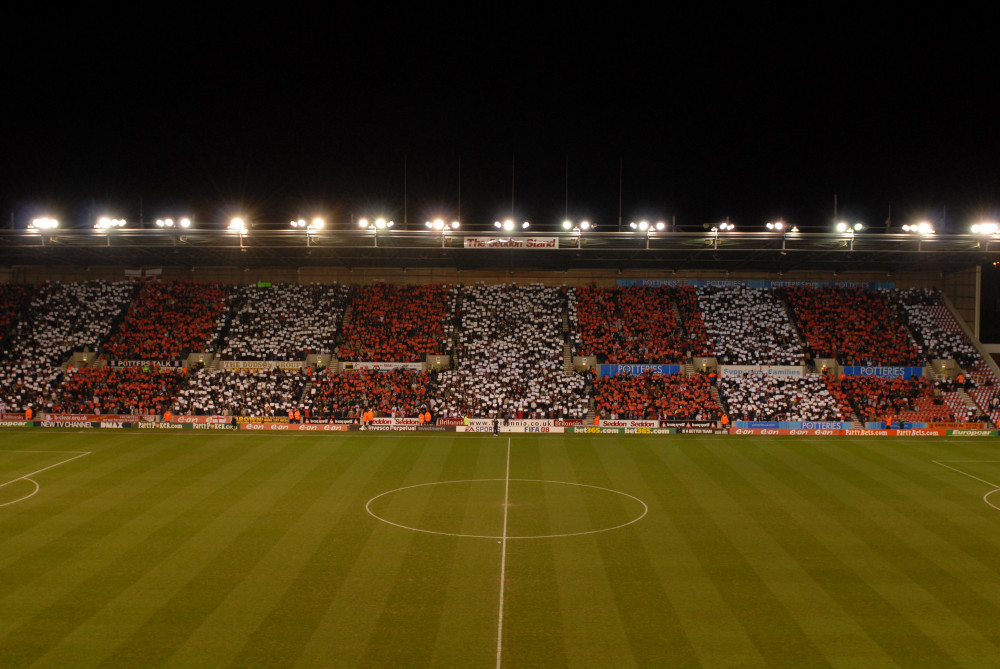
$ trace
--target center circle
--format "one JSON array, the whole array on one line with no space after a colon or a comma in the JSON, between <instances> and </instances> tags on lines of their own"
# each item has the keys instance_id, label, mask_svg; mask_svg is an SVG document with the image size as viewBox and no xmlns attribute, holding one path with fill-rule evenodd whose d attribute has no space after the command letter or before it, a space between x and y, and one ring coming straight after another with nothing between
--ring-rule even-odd
<instances>
[{"instance_id":1,"label":"center circle","mask_svg":"<svg viewBox=\"0 0 1000 669\"><path fill-rule=\"evenodd\" d=\"M636 523L646 515L648 507L640 498L617 490L587 484L545 480L500 478L431 482L402 487L380 493L366 502L366 511L379 521L405 530L438 535L490 539L537 539L576 536L612 531Z\"/></svg>"}]
</instances>

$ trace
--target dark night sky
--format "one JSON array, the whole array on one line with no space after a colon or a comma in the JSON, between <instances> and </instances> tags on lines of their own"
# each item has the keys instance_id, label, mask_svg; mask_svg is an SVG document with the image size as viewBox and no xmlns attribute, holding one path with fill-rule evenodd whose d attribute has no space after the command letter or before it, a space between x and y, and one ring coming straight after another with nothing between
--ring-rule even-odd
<instances>
[{"instance_id":1,"label":"dark night sky","mask_svg":"<svg viewBox=\"0 0 1000 669\"><path fill-rule=\"evenodd\" d=\"M199 222L225 221L239 209L253 220L280 223L318 211L334 222L386 210L399 223L405 214L412 227L437 211L457 213L460 184L463 222L484 224L511 213L512 185L515 216L538 225L584 215L606 228L617 224L620 195L624 220L676 217L682 229L728 218L749 229L778 216L811 230L832 220L835 194L843 215L882 227L891 205L895 225L926 216L948 231L1000 208L996 60L986 18L969 15L955 21L936 13L871 24L867 16L733 13L610 16L570 6L549 18L465 14L402 16L388 10L361 15L341 8L289 16L257 15L65 16L12 27L3 69L5 87L1 206L5 224L21 226L45 208L67 224L108 212L138 222L140 200L145 221L191 211Z\"/></svg>"}]
</instances>

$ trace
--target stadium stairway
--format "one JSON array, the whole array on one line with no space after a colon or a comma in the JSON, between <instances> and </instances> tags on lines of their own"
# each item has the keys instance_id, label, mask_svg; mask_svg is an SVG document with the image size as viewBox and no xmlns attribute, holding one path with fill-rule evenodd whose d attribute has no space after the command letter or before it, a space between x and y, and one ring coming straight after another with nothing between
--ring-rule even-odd
<instances>
[{"instance_id":1,"label":"stadium stairway","mask_svg":"<svg viewBox=\"0 0 1000 669\"><path fill-rule=\"evenodd\" d=\"M722 399L721 395L716 384L710 385L710 390L713 397L720 412L728 414L728 409L724 403Z\"/></svg>"}]
</instances>

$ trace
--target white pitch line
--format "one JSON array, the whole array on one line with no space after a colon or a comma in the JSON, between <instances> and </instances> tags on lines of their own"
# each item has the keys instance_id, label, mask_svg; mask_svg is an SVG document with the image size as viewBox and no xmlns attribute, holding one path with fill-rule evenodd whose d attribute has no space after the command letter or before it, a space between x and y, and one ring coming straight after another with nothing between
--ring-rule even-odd
<instances>
[{"instance_id":1,"label":"white pitch line","mask_svg":"<svg viewBox=\"0 0 1000 669\"><path fill-rule=\"evenodd\" d=\"M946 464L942 461L934 460L934 463L947 468L958 473L960 473L968 477L986 484L992 486L993 488L1000 489L1000 485L998 485L977 477L966 472ZM980 461L964 461L967 462L982 462Z\"/></svg>"},{"instance_id":2,"label":"white pitch line","mask_svg":"<svg viewBox=\"0 0 1000 669\"><path fill-rule=\"evenodd\" d=\"M33 476L53 468L90 454L90 452L82 452L80 454L62 461L16 478L4 483L0 483L0 488L4 487L21 480L28 479Z\"/></svg>"},{"instance_id":3,"label":"white pitch line","mask_svg":"<svg viewBox=\"0 0 1000 669\"><path fill-rule=\"evenodd\" d=\"M498 625L496 660L496 668L500 669L502 661L502 639L504 608L505 571L506 559L507 529L509 504L510 458L511 439L509 436L507 447L503 525L501 542L502 544Z\"/></svg>"},{"instance_id":4,"label":"white pitch line","mask_svg":"<svg viewBox=\"0 0 1000 669\"><path fill-rule=\"evenodd\" d=\"M983 495L983 501L990 507L1000 510L1000 507L990 502L989 497L994 493L1000 491L1000 485L982 479L957 468L951 466L941 461L933 460L934 463L961 474L992 487L993 489ZM995 461L977 461L972 460L968 461L952 461L955 462L997 462Z\"/></svg>"}]
</instances>

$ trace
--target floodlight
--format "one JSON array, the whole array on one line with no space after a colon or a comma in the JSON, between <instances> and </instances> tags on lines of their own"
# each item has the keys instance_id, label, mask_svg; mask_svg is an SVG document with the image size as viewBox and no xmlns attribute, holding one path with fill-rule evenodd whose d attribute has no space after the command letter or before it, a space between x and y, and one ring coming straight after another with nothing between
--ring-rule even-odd
<instances>
[{"instance_id":1,"label":"floodlight","mask_svg":"<svg viewBox=\"0 0 1000 669\"><path fill-rule=\"evenodd\" d=\"M126 221L123 219L113 219L109 217L102 217L97 220L94 226L95 229L100 230L109 230L126 226Z\"/></svg>"},{"instance_id":2,"label":"floodlight","mask_svg":"<svg viewBox=\"0 0 1000 669\"><path fill-rule=\"evenodd\" d=\"M996 222L980 222L971 226L971 232L979 234L990 235L997 234L1000 228Z\"/></svg>"},{"instance_id":3,"label":"floodlight","mask_svg":"<svg viewBox=\"0 0 1000 669\"><path fill-rule=\"evenodd\" d=\"M42 217L40 218L33 219L29 225L29 229L41 230L58 228L59 224L58 220L49 218Z\"/></svg>"}]
</instances>

